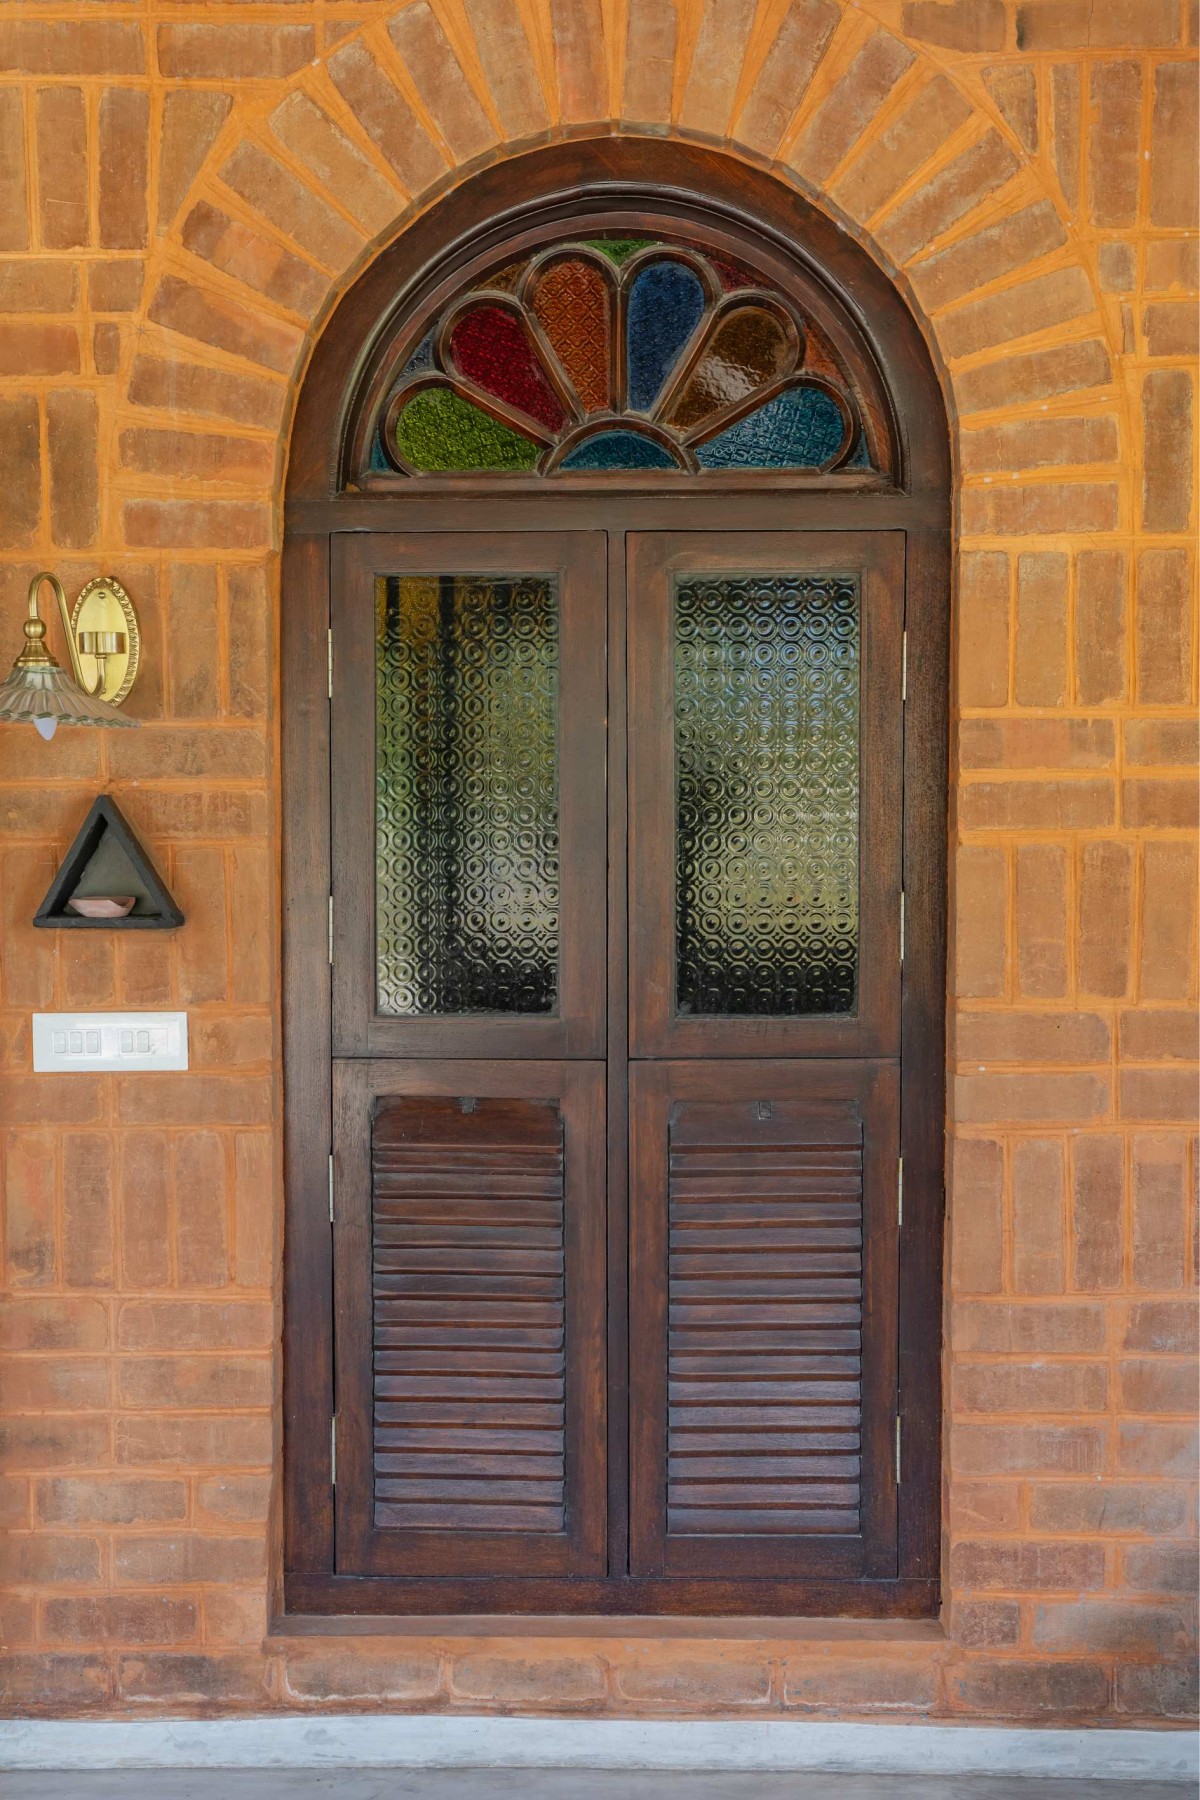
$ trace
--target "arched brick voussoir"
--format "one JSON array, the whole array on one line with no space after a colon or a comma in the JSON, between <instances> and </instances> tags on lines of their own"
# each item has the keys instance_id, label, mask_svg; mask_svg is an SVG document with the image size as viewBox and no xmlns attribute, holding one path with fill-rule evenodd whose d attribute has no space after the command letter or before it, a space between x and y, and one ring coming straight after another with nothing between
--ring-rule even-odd
<instances>
[{"instance_id":1,"label":"arched brick voussoir","mask_svg":"<svg viewBox=\"0 0 1200 1800\"><path fill-rule=\"evenodd\" d=\"M370 237L389 231L405 201L404 192L376 166L365 149L359 147L310 92L300 88L289 93L270 113L267 122L275 139L305 173L305 179L319 183L322 190Z\"/></svg>"},{"instance_id":2,"label":"arched brick voussoir","mask_svg":"<svg viewBox=\"0 0 1200 1800\"><path fill-rule=\"evenodd\" d=\"M465 0L460 11L435 0L415 0L332 45L326 56L279 83L209 109L210 145L186 198L160 228L145 316L179 338L179 361L244 358L296 384L318 323L372 253L471 169L537 142L592 129L695 137L772 171L832 213L904 288L940 364L953 417L1081 395L1092 410L1111 401L1114 348L1087 261L1075 246L1059 193L984 86L973 89L922 47L895 35L849 0L792 0L766 41L753 30L756 9L743 0L630 0L623 45L606 43L597 0L551 0L549 33L540 32L528 0ZM227 429L252 423L238 377L222 367L165 372L161 345L132 363L128 411L195 407L198 428ZM1085 464L1108 452L1113 430L1065 433ZM1018 458L1036 454L1034 439L1012 432L989 443L988 458ZM180 275L179 253L220 273L212 289ZM1044 509L1030 508L1029 529L1037 531Z\"/></svg>"}]
</instances>

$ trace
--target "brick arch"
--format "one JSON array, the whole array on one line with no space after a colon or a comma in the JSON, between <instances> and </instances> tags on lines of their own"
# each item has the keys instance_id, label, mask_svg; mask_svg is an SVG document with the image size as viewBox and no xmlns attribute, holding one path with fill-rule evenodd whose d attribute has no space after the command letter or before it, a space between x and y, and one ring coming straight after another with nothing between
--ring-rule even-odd
<instances>
[{"instance_id":1,"label":"brick arch","mask_svg":"<svg viewBox=\"0 0 1200 1800\"><path fill-rule=\"evenodd\" d=\"M962 535L1129 528L1119 483L1095 480L1094 467L1118 461L1122 399L1112 386L1111 321L1059 185L1031 152L1019 92L947 69L936 52L895 35L852 0L794 0L770 30L752 28L754 7L632 0L624 44L608 44L598 0L568 0L552 9L552 29L543 32L522 0L473 0L461 10L417 0L338 41L276 85L249 85L231 107L225 95L183 88L167 98L159 170L159 223L119 425L166 413L220 431L221 448L173 447L179 466L162 469L160 442L147 441L115 483L142 496L121 504L123 535L131 549L276 548L278 474L264 446L280 442L309 346L333 303L377 249L469 171L534 143L585 132L666 133L724 147L806 193L863 243L901 288L927 337L943 380L961 474ZM150 499L145 476L167 472L206 482L205 500Z\"/></svg>"}]
</instances>

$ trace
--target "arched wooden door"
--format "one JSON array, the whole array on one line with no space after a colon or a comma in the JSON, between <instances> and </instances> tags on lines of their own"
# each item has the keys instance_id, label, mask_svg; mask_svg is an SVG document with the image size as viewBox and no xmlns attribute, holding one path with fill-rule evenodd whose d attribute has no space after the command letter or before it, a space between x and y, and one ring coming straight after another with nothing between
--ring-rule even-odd
<instances>
[{"instance_id":1,"label":"arched wooden door","mask_svg":"<svg viewBox=\"0 0 1200 1800\"><path fill-rule=\"evenodd\" d=\"M944 418L917 331L879 271L794 196L707 153L609 142L546 152L481 176L379 260L334 316L303 393L291 470L284 588L287 1175L287 1607L315 1611L926 1612L936 1605L948 501Z\"/></svg>"}]
</instances>

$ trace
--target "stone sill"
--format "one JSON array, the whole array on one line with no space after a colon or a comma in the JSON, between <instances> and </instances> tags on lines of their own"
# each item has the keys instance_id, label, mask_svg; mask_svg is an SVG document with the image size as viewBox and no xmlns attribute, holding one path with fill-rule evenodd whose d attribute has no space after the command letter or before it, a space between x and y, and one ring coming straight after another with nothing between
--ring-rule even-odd
<instances>
[{"instance_id":1,"label":"stone sill","mask_svg":"<svg viewBox=\"0 0 1200 1800\"><path fill-rule=\"evenodd\" d=\"M775 1640L839 1645L852 1650L855 1646L945 1645L947 1636L939 1620L872 1620L840 1618L616 1616L608 1615L326 1615L296 1614L278 1616L271 1625L263 1647L285 1650L299 1639L344 1640L360 1638L417 1639L615 1639L639 1642L674 1640L737 1642Z\"/></svg>"}]
</instances>

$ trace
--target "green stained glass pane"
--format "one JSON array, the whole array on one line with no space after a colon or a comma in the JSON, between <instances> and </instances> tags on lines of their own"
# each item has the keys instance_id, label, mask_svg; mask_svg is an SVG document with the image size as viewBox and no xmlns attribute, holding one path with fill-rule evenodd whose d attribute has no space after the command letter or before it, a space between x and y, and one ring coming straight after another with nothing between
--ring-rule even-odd
<instances>
[{"instance_id":1,"label":"green stained glass pane","mask_svg":"<svg viewBox=\"0 0 1200 1800\"><path fill-rule=\"evenodd\" d=\"M589 247L598 250L619 266L639 251L652 247L657 240L638 238L602 238L585 241Z\"/></svg>"},{"instance_id":2,"label":"green stained glass pane","mask_svg":"<svg viewBox=\"0 0 1200 1800\"><path fill-rule=\"evenodd\" d=\"M788 1016L853 1012L856 1005L859 923L858 865L860 620L858 581L843 576L692 576L678 579L675 595L674 656L675 675L677 1008L681 1014Z\"/></svg>"},{"instance_id":3,"label":"green stained glass pane","mask_svg":"<svg viewBox=\"0 0 1200 1800\"><path fill-rule=\"evenodd\" d=\"M558 761L558 591L553 576L461 575L381 576L376 583L376 980L378 1011L395 1016L495 1013L546 1014L556 1008L559 892Z\"/></svg>"},{"instance_id":4,"label":"green stained glass pane","mask_svg":"<svg viewBox=\"0 0 1200 1800\"><path fill-rule=\"evenodd\" d=\"M394 431L399 452L413 468L430 473L534 469L540 452L540 447L506 424L497 421L473 403L449 388L431 387L419 391L401 410Z\"/></svg>"}]
</instances>

